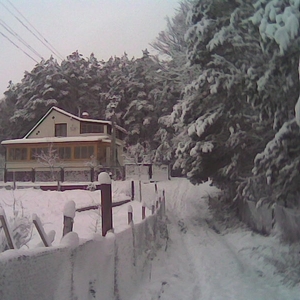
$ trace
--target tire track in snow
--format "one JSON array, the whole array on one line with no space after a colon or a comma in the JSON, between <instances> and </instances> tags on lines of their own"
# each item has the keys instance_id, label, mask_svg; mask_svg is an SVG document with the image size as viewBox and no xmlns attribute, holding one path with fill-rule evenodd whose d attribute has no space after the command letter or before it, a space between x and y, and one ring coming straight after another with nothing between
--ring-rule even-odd
<instances>
[{"instance_id":1,"label":"tire track in snow","mask_svg":"<svg viewBox=\"0 0 300 300\"><path fill-rule=\"evenodd\" d=\"M226 239L209 228L207 220L211 218L206 201L202 197L214 190L207 184L200 186L193 186L179 180L166 186L167 204L169 222L168 226L169 234L169 243L166 253L162 248L152 262L152 270L151 279L142 286L135 300L172 300L255 300L279 300L288 299L287 295L280 291L280 287L264 278L260 277L254 268L243 261L242 255L238 254Z\"/></svg>"}]
</instances>

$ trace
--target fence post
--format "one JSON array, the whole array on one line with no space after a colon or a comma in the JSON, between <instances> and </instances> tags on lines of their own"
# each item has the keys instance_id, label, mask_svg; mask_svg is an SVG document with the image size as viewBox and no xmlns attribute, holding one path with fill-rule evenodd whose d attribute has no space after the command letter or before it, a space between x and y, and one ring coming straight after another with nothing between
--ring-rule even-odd
<instances>
[{"instance_id":1,"label":"fence post","mask_svg":"<svg viewBox=\"0 0 300 300\"><path fill-rule=\"evenodd\" d=\"M130 225L133 221L133 210L131 205L129 205L128 208L128 225Z\"/></svg>"},{"instance_id":2,"label":"fence post","mask_svg":"<svg viewBox=\"0 0 300 300\"><path fill-rule=\"evenodd\" d=\"M151 206L152 214L154 214L155 210L155 205L153 205Z\"/></svg>"},{"instance_id":3,"label":"fence post","mask_svg":"<svg viewBox=\"0 0 300 300\"><path fill-rule=\"evenodd\" d=\"M151 180L153 176L153 172L152 165L151 163L149 166L149 172L148 170L149 176L149 180Z\"/></svg>"},{"instance_id":4,"label":"fence post","mask_svg":"<svg viewBox=\"0 0 300 300\"><path fill-rule=\"evenodd\" d=\"M8 244L9 248L12 249L16 249L16 247L12 238L12 235L8 226L8 223L6 218L5 211L0 206L0 218L4 231Z\"/></svg>"},{"instance_id":5,"label":"fence post","mask_svg":"<svg viewBox=\"0 0 300 300\"><path fill-rule=\"evenodd\" d=\"M133 201L135 196L135 192L134 181L131 181L131 200Z\"/></svg>"},{"instance_id":6,"label":"fence post","mask_svg":"<svg viewBox=\"0 0 300 300\"><path fill-rule=\"evenodd\" d=\"M94 167L91 167L90 170L90 181L93 182L94 182L94 175L95 171L94 173Z\"/></svg>"},{"instance_id":7,"label":"fence post","mask_svg":"<svg viewBox=\"0 0 300 300\"><path fill-rule=\"evenodd\" d=\"M98 181L100 185L101 193L101 200L102 230L102 236L105 236L108 231L112 229L113 229L112 212L112 196L111 179L108 173L104 172L101 172L98 176Z\"/></svg>"},{"instance_id":8,"label":"fence post","mask_svg":"<svg viewBox=\"0 0 300 300\"><path fill-rule=\"evenodd\" d=\"M32 217L33 222L42 240L45 247L49 247L51 244L50 242L49 244L48 238L46 234L39 218L36 214L33 214Z\"/></svg>"},{"instance_id":9,"label":"fence post","mask_svg":"<svg viewBox=\"0 0 300 300\"><path fill-rule=\"evenodd\" d=\"M62 166L60 169L60 181L63 182L64 182L64 169Z\"/></svg>"},{"instance_id":10,"label":"fence post","mask_svg":"<svg viewBox=\"0 0 300 300\"><path fill-rule=\"evenodd\" d=\"M15 171L13 171L13 190L16 190L16 184Z\"/></svg>"},{"instance_id":11,"label":"fence post","mask_svg":"<svg viewBox=\"0 0 300 300\"><path fill-rule=\"evenodd\" d=\"M142 220L144 220L146 216L146 208L144 204L142 206Z\"/></svg>"},{"instance_id":12,"label":"fence post","mask_svg":"<svg viewBox=\"0 0 300 300\"><path fill-rule=\"evenodd\" d=\"M31 177L31 181L34 182L35 182L35 168L32 168Z\"/></svg>"},{"instance_id":13,"label":"fence post","mask_svg":"<svg viewBox=\"0 0 300 300\"><path fill-rule=\"evenodd\" d=\"M139 180L139 190L140 202L142 202L142 189L141 180Z\"/></svg>"},{"instance_id":14,"label":"fence post","mask_svg":"<svg viewBox=\"0 0 300 300\"><path fill-rule=\"evenodd\" d=\"M7 181L7 169L5 166L4 171L4 176L3 174L4 178L4 183L8 182Z\"/></svg>"},{"instance_id":15,"label":"fence post","mask_svg":"<svg viewBox=\"0 0 300 300\"><path fill-rule=\"evenodd\" d=\"M162 215L165 215L166 208L165 207L165 190L163 190L163 196L161 201L161 205L162 207L161 206Z\"/></svg>"},{"instance_id":16,"label":"fence post","mask_svg":"<svg viewBox=\"0 0 300 300\"><path fill-rule=\"evenodd\" d=\"M63 235L64 236L68 233L72 231L73 230L74 216L75 218L76 209L75 202L71 200L72 201L69 201L65 204L63 212L64 216L64 220Z\"/></svg>"}]
</instances>

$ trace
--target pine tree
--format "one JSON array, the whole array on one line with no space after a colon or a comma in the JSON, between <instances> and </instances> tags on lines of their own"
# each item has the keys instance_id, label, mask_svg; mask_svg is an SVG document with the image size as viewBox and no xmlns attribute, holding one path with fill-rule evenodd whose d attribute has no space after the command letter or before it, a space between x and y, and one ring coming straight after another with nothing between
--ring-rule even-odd
<instances>
[{"instance_id":1,"label":"pine tree","mask_svg":"<svg viewBox=\"0 0 300 300\"><path fill-rule=\"evenodd\" d=\"M300 5L299 1L256 1L255 5L256 11L251 20L259 29L262 51L269 58L263 66L261 74L257 82L258 86L258 92L262 100L258 105L266 118L271 120L275 131L265 149L255 157L254 176L250 178L246 184L239 191L247 198L258 202L271 204L276 202L289 207L294 207L298 205L296 200L300 191L298 187L299 175L299 133L294 116L294 109L299 93L298 67L299 53L299 26L300 16L299 9Z\"/></svg>"}]
</instances>

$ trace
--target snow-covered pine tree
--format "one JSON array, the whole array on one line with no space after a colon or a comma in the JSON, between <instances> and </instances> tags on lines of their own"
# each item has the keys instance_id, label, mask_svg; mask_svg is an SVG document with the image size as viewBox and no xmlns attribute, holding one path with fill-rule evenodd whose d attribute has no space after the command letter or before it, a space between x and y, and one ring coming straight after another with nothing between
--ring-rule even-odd
<instances>
[{"instance_id":1,"label":"snow-covered pine tree","mask_svg":"<svg viewBox=\"0 0 300 300\"><path fill-rule=\"evenodd\" d=\"M157 142L157 147L155 150L154 162L159 163L167 163L174 164L175 149L180 140L181 142L184 135L180 135L185 128L179 123L174 124L174 116L177 114L172 112L174 106L176 107L181 98L181 94L187 84L191 82L195 78L195 74L199 73L199 68L197 65L187 66L188 61L186 57L187 47L184 36L190 25L187 21L187 15L192 5L192 1L182 1L175 15L172 19L167 18L167 27L164 31L160 32L156 40L150 45L158 51L163 60L162 68L157 75L163 83L163 88L160 97L160 103L157 105L162 108L160 117L158 120L159 124L159 128L155 135L155 139Z\"/></svg>"},{"instance_id":2,"label":"snow-covered pine tree","mask_svg":"<svg viewBox=\"0 0 300 300\"><path fill-rule=\"evenodd\" d=\"M16 85L11 85L5 95L5 101L9 107L11 102L15 103L14 110L7 113L13 113L10 116L10 127L14 131L8 134L13 137L19 137L24 136L29 129L46 110L53 105L58 104L55 95L55 90L51 83L59 72L58 65L56 61L52 57L46 61L42 61L34 67L34 69L30 72L25 72L22 82Z\"/></svg>"},{"instance_id":3,"label":"snow-covered pine tree","mask_svg":"<svg viewBox=\"0 0 300 300\"><path fill-rule=\"evenodd\" d=\"M260 108L262 118L269 119L275 132L264 150L255 157L255 166L253 170L254 176L248 180L247 184L240 188L240 193L248 199L261 203L265 202L271 204L275 202L291 207L300 206L297 199L300 192L298 185L299 179L299 129L294 118L294 109L299 93L298 67L300 44L299 31L300 11L300 1L283 1L255 1L255 13L250 20L258 27L263 55L268 58L260 70L260 75L257 81L257 88L261 101L254 104Z\"/></svg>"},{"instance_id":4,"label":"snow-covered pine tree","mask_svg":"<svg viewBox=\"0 0 300 300\"><path fill-rule=\"evenodd\" d=\"M188 57L191 64L197 64L201 69L196 79L186 86L182 101L176 108L179 122L184 124L186 132L185 140L179 144L176 151L177 157L176 166L180 167L194 184L211 178L217 185L230 193L232 198L235 196L237 186L251 173L253 159L258 150L263 148L265 142L261 139L259 130L251 126L258 121L258 115L247 98L253 92L254 84L247 82L249 70L253 64L258 64L262 60L258 34L254 29L252 23L246 20L255 12L251 1L203 1L196 1L189 15L191 25L186 34L186 39L188 47Z\"/></svg>"}]
</instances>

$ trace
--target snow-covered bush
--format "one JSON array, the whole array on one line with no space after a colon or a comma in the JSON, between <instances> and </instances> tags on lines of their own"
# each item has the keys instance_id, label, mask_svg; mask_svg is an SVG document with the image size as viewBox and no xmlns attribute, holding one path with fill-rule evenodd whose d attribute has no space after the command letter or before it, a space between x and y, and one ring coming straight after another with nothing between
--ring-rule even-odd
<instances>
[{"instance_id":1,"label":"snow-covered bush","mask_svg":"<svg viewBox=\"0 0 300 300\"><path fill-rule=\"evenodd\" d=\"M32 223L29 217L23 215L16 211L13 218L8 218L8 225L12 233L12 238L14 242L15 245L18 249L25 245L30 241L32 232ZM8 243L5 235L4 230L1 226L0 228L0 252L2 252L9 249Z\"/></svg>"}]
</instances>

